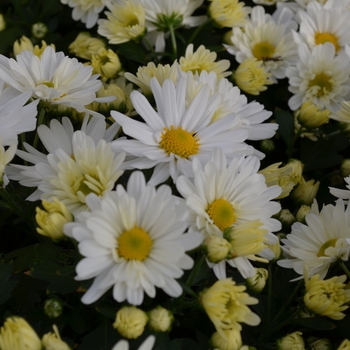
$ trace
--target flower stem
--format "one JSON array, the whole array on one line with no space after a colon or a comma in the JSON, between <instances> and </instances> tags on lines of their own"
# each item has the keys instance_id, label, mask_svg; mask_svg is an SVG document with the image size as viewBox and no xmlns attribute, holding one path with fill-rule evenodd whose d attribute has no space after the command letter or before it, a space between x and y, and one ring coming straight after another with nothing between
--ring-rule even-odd
<instances>
[{"instance_id":1,"label":"flower stem","mask_svg":"<svg viewBox=\"0 0 350 350\"><path fill-rule=\"evenodd\" d=\"M169 25L169 29L172 43L173 53L173 57L174 55L173 59L176 60L177 58L177 46L175 34L174 27L171 25Z\"/></svg>"},{"instance_id":2,"label":"flower stem","mask_svg":"<svg viewBox=\"0 0 350 350\"><path fill-rule=\"evenodd\" d=\"M306 129L301 126L297 132L294 136L291 143L289 145L287 155L288 155L288 159L292 158L293 150L294 150L294 146L296 142L299 137L305 130Z\"/></svg>"},{"instance_id":3,"label":"flower stem","mask_svg":"<svg viewBox=\"0 0 350 350\"><path fill-rule=\"evenodd\" d=\"M211 22L211 19L209 19L206 21L201 25L197 27L190 37L187 43L187 45L191 43L192 43L195 38L199 33L207 24Z\"/></svg>"},{"instance_id":4,"label":"flower stem","mask_svg":"<svg viewBox=\"0 0 350 350\"><path fill-rule=\"evenodd\" d=\"M272 272L271 263L269 263L268 266L268 291L267 310L267 324L270 324L271 315L272 303Z\"/></svg>"},{"instance_id":5,"label":"flower stem","mask_svg":"<svg viewBox=\"0 0 350 350\"><path fill-rule=\"evenodd\" d=\"M205 256L203 255L196 261L195 265L191 271L191 272L187 279L185 283L188 287L192 287L191 286L197 274L205 259Z\"/></svg>"},{"instance_id":6,"label":"flower stem","mask_svg":"<svg viewBox=\"0 0 350 350\"><path fill-rule=\"evenodd\" d=\"M344 263L343 260L338 260L338 262L340 266L346 274L350 280L350 272L349 270Z\"/></svg>"}]
</instances>

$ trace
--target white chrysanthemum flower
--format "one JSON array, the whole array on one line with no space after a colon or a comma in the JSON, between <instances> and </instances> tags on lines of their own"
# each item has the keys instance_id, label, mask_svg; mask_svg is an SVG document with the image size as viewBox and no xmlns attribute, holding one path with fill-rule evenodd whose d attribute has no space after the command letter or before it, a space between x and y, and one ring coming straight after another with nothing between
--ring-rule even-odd
<instances>
[{"instance_id":1,"label":"white chrysanthemum flower","mask_svg":"<svg viewBox=\"0 0 350 350\"><path fill-rule=\"evenodd\" d=\"M294 42L291 30L297 28L297 24L293 19L293 12L286 8L277 11L272 15L266 14L264 8L260 6L255 6L252 11L249 22L242 28L233 28L231 40L234 46L225 45L229 53L235 55L237 61L241 63L249 57L254 57L259 60L263 61L263 65L267 72L270 72L275 79L281 79L286 77L285 71L287 67L297 62L297 48Z\"/></svg>"},{"instance_id":2,"label":"white chrysanthemum flower","mask_svg":"<svg viewBox=\"0 0 350 350\"><path fill-rule=\"evenodd\" d=\"M315 46L329 42L333 44L337 53L344 49L345 45L350 45L350 32L349 11L345 11L341 8L326 8L317 2L313 1L308 4L306 11L300 11L299 14L301 21L299 32L294 32L294 38L297 44L304 42L311 48Z\"/></svg>"},{"instance_id":3,"label":"white chrysanthemum flower","mask_svg":"<svg viewBox=\"0 0 350 350\"><path fill-rule=\"evenodd\" d=\"M65 4L72 8L73 8L72 14L72 18L76 21L80 20L86 24L86 28L91 28L97 23L99 13L103 10L108 0L61 0L61 3Z\"/></svg>"},{"instance_id":4,"label":"white chrysanthemum flower","mask_svg":"<svg viewBox=\"0 0 350 350\"><path fill-rule=\"evenodd\" d=\"M155 45L155 51L159 52L163 52L165 48L165 33L169 33L169 26L171 26L175 29L182 26L189 27L196 27L204 23L207 18L206 16L191 16L196 9L201 6L204 0L173 0L169 1L159 0L139 0L144 8L146 17L146 24L148 32L146 36L152 45Z\"/></svg>"},{"instance_id":5,"label":"white chrysanthemum flower","mask_svg":"<svg viewBox=\"0 0 350 350\"><path fill-rule=\"evenodd\" d=\"M344 199L346 202L347 203L350 198L350 176L344 178L346 185L347 190L337 189L338 188L329 187L330 193L336 197Z\"/></svg>"},{"instance_id":6,"label":"white chrysanthemum flower","mask_svg":"<svg viewBox=\"0 0 350 350\"><path fill-rule=\"evenodd\" d=\"M281 227L280 221L270 217L280 211L280 205L271 199L278 197L281 191L279 186L266 187L265 177L257 173L261 162L255 157L245 157L235 158L228 165L225 155L220 148L216 148L211 155L210 161L202 167L198 159L194 159L193 164L194 179L191 180L184 176L180 176L176 184L179 192L186 200L187 205L190 209L191 219L190 231L201 231L204 237L211 235L225 237L226 232L231 229L228 240L231 244L231 251L226 261L238 269L244 278L255 276L255 271L249 260L264 260L255 255L261 255L265 258L273 259L274 255L266 250L266 244L273 244L278 240L272 232L278 231ZM215 264L211 264L217 277L221 279L226 278L225 260Z\"/></svg>"},{"instance_id":7,"label":"white chrysanthemum flower","mask_svg":"<svg viewBox=\"0 0 350 350\"><path fill-rule=\"evenodd\" d=\"M335 205L324 205L320 213L315 200L308 215L305 216L306 225L299 222L293 224L291 233L286 238L281 240L285 245L281 247L285 253L286 258L277 262L280 266L287 268L293 268L298 274L303 275L303 268L305 264L308 268L310 276L320 274L320 279L324 279L331 264L335 263L338 259L347 261L350 253L350 205L345 210L345 205L343 199L338 199Z\"/></svg>"},{"instance_id":8,"label":"white chrysanthemum flower","mask_svg":"<svg viewBox=\"0 0 350 350\"><path fill-rule=\"evenodd\" d=\"M4 89L4 85L0 80L0 137L2 140L2 145L18 144L17 135L26 132L35 130L36 126L37 105L39 101L34 101L29 104L25 105L30 98L31 94L30 92L24 92L22 93L10 87Z\"/></svg>"},{"instance_id":9,"label":"white chrysanthemum flower","mask_svg":"<svg viewBox=\"0 0 350 350\"><path fill-rule=\"evenodd\" d=\"M275 5L282 2L286 2L288 0L253 0L254 3L258 5L265 5L269 6L271 5Z\"/></svg>"},{"instance_id":10,"label":"white chrysanthemum flower","mask_svg":"<svg viewBox=\"0 0 350 350\"><path fill-rule=\"evenodd\" d=\"M145 20L145 12L143 6L138 0L119 0L118 2L110 3L107 2L106 6L111 12L106 11L107 19L100 19L98 22L98 33L108 39L110 44L120 44L132 40L136 40L144 35L147 30Z\"/></svg>"},{"instance_id":11,"label":"white chrysanthemum flower","mask_svg":"<svg viewBox=\"0 0 350 350\"><path fill-rule=\"evenodd\" d=\"M154 345L156 339L154 335L150 335L140 346L138 349L139 350L149 350L153 349L153 345ZM113 350L129 350L129 345L128 341L123 339L124 340L120 340L112 349Z\"/></svg>"},{"instance_id":12,"label":"white chrysanthemum flower","mask_svg":"<svg viewBox=\"0 0 350 350\"><path fill-rule=\"evenodd\" d=\"M202 243L202 236L197 232L183 234L188 226L183 203L179 198L172 195L170 187L165 185L156 190L154 186L146 185L144 175L140 172L135 172L130 176L126 190L119 184L116 191L110 192L100 199L93 195L87 196L87 202L90 212L83 212L76 216L77 222L66 224L65 233L79 241L79 251L85 258L79 262L76 268L77 280L84 280L94 278L94 282L82 298L82 302L89 304L99 299L113 285L113 298L120 303L126 300L133 305L143 304L144 292L153 299L156 294L156 287L163 289L166 293L173 297L179 297L182 293L182 288L176 280L183 275L183 269L191 269L194 261L184 253L195 248Z\"/></svg>"},{"instance_id":13,"label":"white chrysanthemum flower","mask_svg":"<svg viewBox=\"0 0 350 350\"><path fill-rule=\"evenodd\" d=\"M136 121L120 113L112 111L111 115L122 127L125 134L134 138L136 140L120 139L113 141L113 149L117 151L123 150L135 158L125 163L125 166L130 168L145 169L155 167L150 183L155 185L164 182L170 175L175 183L180 174L193 178L192 161L197 156L203 163L207 160L213 147L220 147L230 159L238 155L254 153L254 149L243 142L248 138L248 132L244 130L233 130L241 122L234 112L215 122L211 122L214 113L222 101L222 96L214 93L210 98L210 87L204 84L187 108L186 103L187 78L181 78L176 85L170 80L166 80L162 87L154 77L151 81L151 86L157 107L157 113L144 96L135 90L131 95L131 99L136 111L144 119L145 123Z\"/></svg>"},{"instance_id":14,"label":"white chrysanthemum flower","mask_svg":"<svg viewBox=\"0 0 350 350\"><path fill-rule=\"evenodd\" d=\"M115 124L105 131L106 124L104 118L93 117L87 125L87 116L83 124L82 129L74 132L73 126L68 118L63 118L62 124L56 120L52 120L49 127L42 125L38 127L38 133L41 141L49 153L48 155L41 153L28 144L23 143L27 152L18 150L17 155L26 161L35 164L34 166L12 165L8 167L8 175L10 179L19 181L21 185L28 187L37 187L36 191L26 199L32 201L42 199L53 201L54 197L66 205L67 209L74 214L86 209L86 197L90 192L102 196L114 188L115 183L122 173L120 168L125 156L124 152L118 155L111 150L111 142L119 125Z\"/></svg>"},{"instance_id":15,"label":"white chrysanthemum flower","mask_svg":"<svg viewBox=\"0 0 350 350\"><path fill-rule=\"evenodd\" d=\"M96 99L96 93L102 85L98 79L98 75L91 76L92 70L92 66L85 66L76 59L65 56L63 52L56 53L52 47L46 47L40 59L30 51L25 51L16 56L16 60L0 55L0 79L15 89L22 92L30 91L33 98L43 100L50 104L56 104L70 107L75 109L79 112L85 111L84 106L92 102Z\"/></svg>"},{"instance_id":16,"label":"white chrysanthemum flower","mask_svg":"<svg viewBox=\"0 0 350 350\"><path fill-rule=\"evenodd\" d=\"M260 140L273 137L278 127L278 125L274 123L262 123L270 117L272 113L265 110L262 104L255 102L248 103L247 97L245 95L241 94L239 88L235 86L225 78L219 79L216 73L212 72L202 71L200 75L196 74L187 73L187 81L186 104L189 105L197 94L202 86L207 85L210 87L210 96L218 94L222 97L222 101L215 111L212 117L212 122L218 121L231 113L236 113L236 115L240 120L239 125L235 126L236 129L240 128L248 131L248 140ZM256 151L256 155L263 157L261 153Z\"/></svg>"},{"instance_id":17,"label":"white chrysanthemum flower","mask_svg":"<svg viewBox=\"0 0 350 350\"><path fill-rule=\"evenodd\" d=\"M339 109L339 103L350 93L350 61L348 56L343 52L336 56L334 44L328 43L316 46L310 51L305 43L299 44L299 56L300 60L296 66L287 68L286 74L289 79L289 90L294 94L288 102L289 106L292 110L297 110L305 101L310 100L318 107L324 109L328 109L334 112Z\"/></svg>"}]
</instances>

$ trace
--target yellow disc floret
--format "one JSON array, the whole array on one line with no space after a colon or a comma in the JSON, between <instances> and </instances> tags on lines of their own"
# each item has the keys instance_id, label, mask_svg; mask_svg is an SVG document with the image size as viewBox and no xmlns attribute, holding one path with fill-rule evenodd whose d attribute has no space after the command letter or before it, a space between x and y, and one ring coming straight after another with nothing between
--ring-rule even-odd
<instances>
[{"instance_id":1,"label":"yellow disc floret","mask_svg":"<svg viewBox=\"0 0 350 350\"><path fill-rule=\"evenodd\" d=\"M216 226L222 231L232 226L235 221L236 216L233 208L230 202L222 198L216 200L209 205L207 209L207 212L209 216L213 221Z\"/></svg>"},{"instance_id":2,"label":"yellow disc floret","mask_svg":"<svg viewBox=\"0 0 350 350\"><path fill-rule=\"evenodd\" d=\"M199 139L195 133L192 133L185 130L180 126L178 127L171 126L170 129L164 128L159 145L168 155L172 153L182 158L188 158L189 156L197 154L199 150Z\"/></svg>"},{"instance_id":3,"label":"yellow disc floret","mask_svg":"<svg viewBox=\"0 0 350 350\"><path fill-rule=\"evenodd\" d=\"M119 236L118 241L118 248L117 252L119 256L124 258L127 260L136 260L141 261L145 260L148 256L153 244L152 240L148 234L143 229L138 227L135 227L132 229L124 232Z\"/></svg>"},{"instance_id":4,"label":"yellow disc floret","mask_svg":"<svg viewBox=\"0 0 350 350\"><path fill-rule=\"evenodd\" d=\"M252 50L253 55L259 60L266 60L266 58L270 58L274 55L275 51L275 47L271 44L268 42L260 42L255 45Z\"/></svg>"},{"instance_id":5,"label":"yellow disc floret","mask_svg":"<svg viewBox=\"0 0 350 350\"><path fill-rule=\"evenodd\" d=\"M318 257L327 256L327 254L325 252L326 249L330 247L335 247L336 243L338 239L336 238L334 239L329 240L322 245L317 255Z\"/></svg>"},{"instance_id":6,"label":"yellow disc floret","mask_svg":"<svg viewBox=\"0 0 350 350\"><path fill-rule=\"evenodd\" d=\"M330 80L330 76L327 76L329 75L322 73L318 73L320 74L316 74L315 78L310 81L309 83L309 87L315 86L319 87L319 88L316 94L318 98L319 97L322 97L332 90L332 84Z\"/></svg>"},{"instance_id":7,"label":"yellow disc floret","mask_svg":"<svg viewBox=\"0 0 350 350\"><path fill-rule=\"evenodd\" d=\"M335 49L337 53L340 48L337 36L333 35L335 34L328 33L324 33L316 32L315 35L315 41L316 45L325 44L323 43L329 42L333 44L335 48Z\"/></svg>"}]
</instances>

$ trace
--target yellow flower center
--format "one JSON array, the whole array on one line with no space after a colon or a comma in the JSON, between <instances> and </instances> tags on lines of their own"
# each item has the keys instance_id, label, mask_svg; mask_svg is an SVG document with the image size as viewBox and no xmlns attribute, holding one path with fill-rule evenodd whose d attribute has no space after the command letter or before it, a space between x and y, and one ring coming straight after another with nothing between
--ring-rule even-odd
<instances>
[{"instance_id":1,"label":"yellow flower center","mask_svg":"<svg viewBox=\"0 0 350 350\"><path fill-rule=\"evenodd\" d=\"M332 90L332 84L330 81L330 76L327 76L329 75L322 73L320 73L316 75L314 79L312 79L309 83L309 87L314 86L318 86L319 88L319 90L317 92L317 97L322 97Z\"/></svg>"},{"instance_id":2,"label":"yellow flower center","mask_svg":"<svg viewBox=\"0 0 350 350\"><path fill-rule=\"evenodd\" d=\"M45 82L41 82L41 84L45 85L50 88L54 88L54 84L53 83L48 81L43 81Z\"/></svg>"},{"instance_id":3,"label":"yellow flower center","mask_svg":"<svg viewBox=\"0 0 350 350\"><path fill-rule=\"evenodd\" d=\"M335 47L336 53L340 48L337 36L334 35L330 33L324 33L316 32L315 35L315 41L316 45L323 44L327 42L328 42L332 43Z\"/></svg>"},{"instance_id":4,"label":"yellow flower center","mask_svg":"<svg viewBox=\"0 0 350 350\"><path fill-rule=\"evenodd\" d=\"M159 145L168 155L172 153L181 157L182 158L188 158L189 156L197 154L199 149L199 139L196 135L196 133L191 133L185 130L183 130L181 126L177 127L171 126L170 129L164 128L165 131L163 132L161 137L161 141Z\"/></svg>"},{"instance_id":5,"label":"yellow flower center","mask_svg":"<svg viewBox=\"0 0 350 350\"><path fill-rule=\"evenodd\" d=\"M117 252L119 256L127 260L136 260L141 261L145 260L148 256L153 244L152 240L147 232L146 232L141 228L136 227L128 231L123 232L118 239L118 248Z\"/></svg>"},{"instance_id":6,"label":"yellow flower center","mask_svg":"<svg viewBox=\"0 0 350 350\"><path fill-rule=\"evenodd\" d=\"M76 192L81 192L86 196L91 193L95 193L97 195L102 195L102 194L105 189L103 185L101 183L97 177L97 180L94 176L86 174L84 176L77 180L77 181L74 187L75 189L76 187Z\"/></svg>"},{"instance_id":7,"label":"yellow flower center","mask_svg":"<svg viewBox=\"0 0 350 350\"><path fill-rule=\"evenodd\" d=\"M233 208L231 204L231 203L226 200L221 198L216 200L209 205L207 209L207 212L209 216L213 221L216 226L222 231L232 226L235 221L236 216Z\"/></svg>"},{"instance_id":8,"label":"yellow flower center","mask_svg":"<svg viewBox=\"0 0 350 350\"><path fill-rule=\"evenodd\" d=\"M274 55L275 51L275 47L271 44L268 42L260 42L253 47L252 52L255 57L259 60L265 60L266 58L270 58Z\"/></svg>"},{"instance_id":9,"label":"yellow flower center","mask_svg":"<svg viewBox=\"0 0 350 350\"><path fill-rule=\"evenodd\" d=\"M329 240L322 245L317 255L317 257L326 256L328 256L325 254L325 250L330 247L335 247L336 243L338 239L336 238L334 239Z\"/></svg>"}]
</instances>

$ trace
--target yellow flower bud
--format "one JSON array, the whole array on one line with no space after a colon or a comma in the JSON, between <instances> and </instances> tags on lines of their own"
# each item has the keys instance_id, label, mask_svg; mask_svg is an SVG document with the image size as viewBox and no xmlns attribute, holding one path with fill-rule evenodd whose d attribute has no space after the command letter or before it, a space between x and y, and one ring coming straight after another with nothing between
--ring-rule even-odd
<instances>
[{"instance_id":1,"label":"yellow flower bud","mask_svg":"<svg viewBox=\"0 0 350 350\"><path fill-rule=\"evenodd\" d=\"M254 276L247 279L246 278L246 283L248 287L248 288L257 293L260 293L264 288L266 284L266 282L268 278L268 272L266 269L262 268L255 268L256 272Z\"/></svg>"},{"instance_id":2,"label":"yellow flower bud","mask_svg":"<svg viewBox=\"0 0 350 350\"><path fill-rule=\"evenodd\" d=\"M340 172L343 177L348 177L350 174L350 159L344 159L341 164Z\"/></svg>"},{"instance_id":3,"label":"yellow flower bud","mask_svg":"<svg viewBox=\"0 0 350 350\"><path fill-rule=\"evenodd\" d=\"M304 165L302 162L296 159L290 159L288 162L288 167L289 165L292 169L291 178L293 181L296 186L302 179L302 176Z\"/></svg>"},{"instance_id":4,"label":"yellow flower bud","mask_svg":"<svg viewBox=\"0 0 350 350\"><path fill-rule=\"evenodd\" d=\"M294 216L290 211L289 209L284 209L280 211L278 219L282 224L282 229L285 231L289 231L291 226L295 221L295 217Z\"/></svg>"},{"instance_id":5,"label":"yellow flower bud","mask_svg":"<svg viewBox=\"0 0 350 350\"><path fill-rule=\"evenodd\" d=\"M294 332L278 340L277 341L277 349L280 350L305 350L305 345L304 341L302 337L302 333L300 332Z\"/></svg>"},{"instance_id":6,"label":"yellow flower bud","mask_svg":"<svg viewBox=\"0 0 350 350\"><path fill-rule=\"evenodd\" d=\"M148 313L149 319L149 325L150 329L156 332L165 332L170 331L172 323L174 319L173 314L168 310L160 306L157 306L156 308L152 310Z\"/></svg>"},{"instance_id":7,"label":"yellow flower bud","mask_svg":"<svg viewBox=\"0 0 350 350\"><path fill-rule=\"evenodd\" d=\"M43 210L38 207L36 209L36 214L35 218L38 225L37 232L42 235L49 237L55 241L59 240L65 237L63 233L63 226L68 222L73 221L73 217L66 207L63 203L54 198L54 202L50 202L45 200L42 201L42 204L45 210Z\"/></svg>"},{"instance_id":8,"label":"yellow flower bud","mask_svg":"<svg viewBox=\"0 0 350 350\"><path fill-rule=\"evenodd\" d=\"M340 346L336 349L339 350L350 350L350 340L346 339L340 344Z\"/></svg>"},{"instance_id":9,"label":"yellow flower bud","mask_svg":"<svg viewBox=\"0 0 350 350\"><path fill-rule=\"evenodd\" d=\"M32 35L38 39L40 39L44 38L48 31L48 29L47 25L41 22L40 22L33 24L33 25L31 29L32 33Z\"/></svg>"},{"instance_id":10,"label":"yellow flower bud","mask_svg":"<svg viewBox=\"0 0 350 350\"><path fill-rule=\"evenodd\" d=\"M4 17L3 14L0 14L0 32L6 29L6 22Z\"/></svg>"},{"instance_id":11,"label":"yellow flower bud","mask_svg":"<svg viewBox=\"0 0 350 350\"><path fill-rule=\"evenodd\" d=\"M105 44L103 40L96 38L91 37L91 35L87 32L81 32L77 37L69 46L69 51L74 54L78 57L89 60L91 60L93 55L99 54L98 53L101 48L105 48Z\"/></svg>"},{"instance_id":12,"label":"yellow flower bud","mask_svg":"<svg viewBox=\"0 0 350 350\"><path fill-rule=\"evenodd\" d=\"M23 318L14 316L14 317L7 318L3 326L0 331L0 350L41 350L41 342L38 336L31 326L26 322Z\"/></svg>"},{"instance_id":13,"label":"yellow flower bud","mask_svg":"<svg viewBox=\"0 0 350 350\"><path fill-rule=\"evenodd\" d=\"M242 345L242 341L240 331L236 329L233 329L229 330L224 330L223 332L225 336L218 332L215 332L212 336L210 340L210 341L212 348L220 350L240 350Z\"/></svg>"},{"instance_id":14,"label":"yellow flower bud","mask_svg":"<svg viewBox=\"0 0 350 350\"><path fill-rule=\"evenodd\" d=\"M299 123L303 126L308 129L313 129L317 128L325 123L329 121L329 117L331 113L328 109L320 109L310 100L305 102L304 102L301 107L300 112L297 117Z\"/></svg>"},{"instance_id":15,"label":"yellow flower bud","mask_svg":"<svg viewBox=\"0 0 350 350\"><path fill-rule=\"evenodd\" d=\"M121 69L121 64L118 56L115 52L110 49L106 50L105 48L101 48L97 54L92 55L91 61L91 65L93 68L93 73L100 74L101 78L105 80L115 77Z\"/></svg>"},{"instance_id":16,"label":"yellow flower bud","mask_svg":"<svg viewBox=\"0 0 350 350\"><path fill-rule=\"evenodd\" d=\"M228 45L233 45L233 43L231 39L231 38L233 34L232 30L227 31L223 36L223 40L222 38L223 43L227 44Z\"/></svg>"},{"instance_id":17,"label":"yellow flower bud","mask_svg":"<svg viewBox=\"0 0 350 350\"><path fill-rule=\"evenodd\" d=\"M2 140L0 137L0 189L1 187L5 188L9 181L5 173L5 168L8 163L12 160L16 152L17 148L18 147L14 144L13 144L9 147L8 147L6 151L2 145Z\"/></svg>"},{"instance_id":18,"label":"yellow flower bud","mask_svg":"<svg viewBox=\"0 0 350 350\"><path fill-rule=\"evenodd\" d=\"M15 57L23 51L28 50L32 52L34 52L34 46L29 38L25 36L22 36L20 39L15 41L13 47L13 51Z\"/></svg>"},{"instance_id":19,"label":"yellow flower bud","mask_svg":"<svg viewBox=\"0 0 350 350\"><path fill-rule=\"evenodd\" d=\"M310 206L312 203L317 194L320 184L319 180L318 182L317 180L316 184L314 179L307 181L303 178L299 184L293 191L291 196L294 201L298 204L304 204Z\"/></svg>"},{"instance_id":20,"label":"yellow flower bud","mask_svg":"<svg viewBox=\"0 0 350 350\"><path fill-rule=\"evenodd\" d=\"M148 320L146 313L140 309L139 309L134 306L124 306L117 312L115 321L112 326L124 337L130 339L134 339L139 337L143 332Z\"/></svg>"},{"instance_id":21,"label":"yellow flower bud","mask_svg":"<svg viewBox=\"0 0 350 350\"><path fill-rule=\"evenodd\" d=\"M333 349L332 344L329 340L325 338L319 339L314 337L310 337L307 341L308 347L313 350L331 350Z\"/></svg>"},{"instance_id":22,"label":"yellow flower bud","mask_svg":"<svg viewBox=\"0 0 350 350\"><path fill-rule=\"evenodd\" d=\"M53 327L54 333L50 332L44 335L42 339L42 343L44 347L45 350L70 350L70 347L63 341L61 339L56 325L53 325Z\"/></svg>"},{"instance_id":23,"label":"yellow flower bud","mask_svg":"<svg viewBox=\"0 0 350 350\"><path fill-rule=\"evenodd\" d=\"M302 205L299 209L296 215L296 219L298 222L305 223L305 219L306 215L310 212L310 206L304 205Z\"/></svg>"},{"instance_id":24,"label":"yellow flower bud","mask_svg":"<svg viewBox=\"0 0 350 350\"><path fill-rule=\"evenodd\" d=\"M255 95L259 95L263 91L267 90L267 85L273 84L273 82L270 78L271 74L265 71L264 67L262 66L263 62L258 60L254 57L255 58L248 58L241 63L233 75L235 81L237 86L243 91L250 94Z\"/></svg>"},{"instance_id":25,"label":"yellow flower bud","mask_svg":"<svg viewBox=\"0 0 350 350\"><path fill-rule=\"evenodd\" d=\"M281 252L280 241L279 241L274 244L267 244L267 246L270 250L271 249L275 256L275 260L278 260L280 258L281 254Z\"/></svg>"},{"instance_id":26,"label":"yellow flower bud","mask_svg":"<svg viewBox=\"0 0 350 350\"><path fill-rule=\"evenodd\" d=\"M231 244L224 238L212 235L210 235L204 240L203 244L203 248L204 252L207 257L208 260L213 263L217 263L223 260L227 257L229 253L231 248Z\"/></svg>"}]
</instances>

